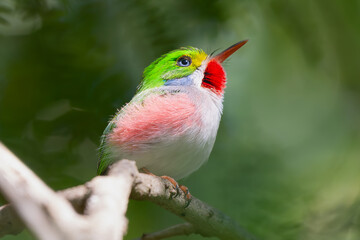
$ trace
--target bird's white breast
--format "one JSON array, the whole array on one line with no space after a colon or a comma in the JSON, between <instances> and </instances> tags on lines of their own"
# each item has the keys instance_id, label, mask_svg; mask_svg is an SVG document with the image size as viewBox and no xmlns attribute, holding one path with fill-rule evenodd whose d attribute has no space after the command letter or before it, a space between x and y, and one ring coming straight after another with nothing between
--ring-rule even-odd
<instances>
[{"instance_id":1,"label":"bird's white breast","mask_svg":"<svg viewBox=\"0 0 360 240\"><path fill-rule=\"evenodd\" d=\"M109 139L114 158L118 159L125 158L136 161L138 168L146 167L151 172L157 175L166 175L178 179L185 177L196 170L208 159L214 144L222 112L222 96L217 95L208 89L191 86L165 86L158 89L153 93L149 92L142 102L133 103L137 106L127 106L128 112L118 119L117 127L113 130L115 134L118 130L118 138ZM189 109L180 107L181 104L190 104ZM155 103L150 100L154 93L157 98ZM129 134L128 138L121 140L122 134ZM147 118L144 114L154 114L155 117ZM130 136L130 131L134 131L138 136ZM130 124L135 125L130 130L126 129ZM134 121L123 125L121 121ZM139 115L132 120L131 115ZM156 121L156 113L161 116ZM180 93L182 98L177 98Z\"/></svg>"}]
</instances>

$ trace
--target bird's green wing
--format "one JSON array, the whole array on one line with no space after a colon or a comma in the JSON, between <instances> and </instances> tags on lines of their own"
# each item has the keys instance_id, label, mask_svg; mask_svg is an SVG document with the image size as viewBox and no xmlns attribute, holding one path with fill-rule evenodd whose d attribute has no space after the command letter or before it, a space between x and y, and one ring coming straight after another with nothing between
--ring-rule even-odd
<instances>
[{"instance_id":1,"label":"bird's green wing","mask_svg":"<svg viewBox=\"0 0 360 240\"><path fill-rule=\"evenodd\" d=\"M106 139L107 135L111 133L115 127L116 125L115 121L117 117L116 115L109 123L105 129L102 136L101 137L99 151L99 158L97 170L97 174L99 175L104 174L104 173L109 165L112 163L112 160L110 155L111 153Z\"/></svg>"}]
</instances>

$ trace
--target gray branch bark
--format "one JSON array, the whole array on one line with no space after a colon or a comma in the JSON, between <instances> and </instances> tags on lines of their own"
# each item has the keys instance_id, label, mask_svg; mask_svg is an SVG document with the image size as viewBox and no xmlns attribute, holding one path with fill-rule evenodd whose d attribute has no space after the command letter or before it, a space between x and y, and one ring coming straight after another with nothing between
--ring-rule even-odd
<instances>
[{"instance_id":1,"label":"gray branch bark","mask_svg":"<svg viewBox=\"0 0 360 240\"><path fill-rule=\"evenodd\" d=\"M175 225L160 231L148 234L142 234L144 235L140 238L134 240L158 240L167 238L175 236L188 235L195 233L196 233L195 229L192 224L188 223L185 223L181 224Z\"/></svg>"},{"instance_id":2,"label":"gray branch bark","mask_svg":"<svg viewBox=\"0 0 360 240\"><path fill-rule=\"evenodd\" d=\"M176 191L171 183L159 177L139 173L133 161L125 160L120 161L112 166L108 176L97 176L86 184L63 190L56 193L49 188L30 170L8 150L0 142L0 190L11 204L0 207L0 237L10 234L16 234L24 230L24 224L33 232L38 239L110 239L119 240L126 233L127 223L125 216L129 199L150 201L166 209L184 219L187 223L174 226L158 232L144 235L142 239L162 239L172 236L196 233L206 237L214 236L226 240L254 240L255 238L228 216L194 197L186 208L186 199L183 193L175 197Z\"/></svg>"}]
</instances>

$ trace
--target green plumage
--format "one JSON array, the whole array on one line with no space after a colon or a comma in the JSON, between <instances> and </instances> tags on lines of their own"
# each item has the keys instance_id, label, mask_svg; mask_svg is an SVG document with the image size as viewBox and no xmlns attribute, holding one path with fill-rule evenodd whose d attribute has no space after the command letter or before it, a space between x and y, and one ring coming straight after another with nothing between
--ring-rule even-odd
<instances>
[{"instance_id":1,"label":"green plumage","mask_svg":"<svg viewBox=\"0 0 360 240\"><path fill-rule=\"evenodd\" d=\"M167 80L181 78L189 75L196 70L199 65L195 63L190 66L185 68L177 65L177 61L180 57L185 56L193 57L200 54L203 55L207 55L201 50L196 48L190 47L182 48L175 50L163 55L159 58L146 67L143 74L143 79L138 88L139 92L143 91L147 89L163 86L166 81Z\"/></svg>"},{"instance_id":2,"label":"green plumage","mask_svg":"<svg viewBox=\"0 0 360 240\"><path fill-rule=\"evenodd\" d=\"M110 133L111 133L113 129L116 125L114 122L114 119L112 119L107 126L104 131L102 136L101 136L99 152L99 159L98 163L97 174L100 175L104 173L108 166L111 162L111 153L109 149L106 145L107 145L106 140L106 136ZM116 118L116 117L117 116L113 117Z\"/></svg>"}]
</instances>

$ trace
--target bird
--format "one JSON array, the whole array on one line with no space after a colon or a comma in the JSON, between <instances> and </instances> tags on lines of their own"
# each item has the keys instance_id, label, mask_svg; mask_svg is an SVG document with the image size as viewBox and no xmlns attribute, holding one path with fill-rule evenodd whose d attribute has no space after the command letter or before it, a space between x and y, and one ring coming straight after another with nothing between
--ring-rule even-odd
<instances>
[{"instance_id":1,"label":"bird","mask_svg":"<svg viewBox=\"0 0 360 240\"><path fill-rule=\"evenodd\" d=\"M195 47L184 47L168 52L157 59L145 68L141 82L134 97L118 111L109 122L100 139L99 156L97 175L105 175L112 164L117 161L123 159L134 160L138 168L143 172L163 177L169 181L178 188L177 181L191 174L207 161L214 145L223 109L224 92L226 85L226 74L222 64L226 59L245 44L249 40L243 40L233 45L215 56ZM191 198L186 187L180 186L187 196Z\"/></svg>"}]
</instances>

